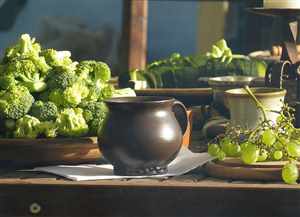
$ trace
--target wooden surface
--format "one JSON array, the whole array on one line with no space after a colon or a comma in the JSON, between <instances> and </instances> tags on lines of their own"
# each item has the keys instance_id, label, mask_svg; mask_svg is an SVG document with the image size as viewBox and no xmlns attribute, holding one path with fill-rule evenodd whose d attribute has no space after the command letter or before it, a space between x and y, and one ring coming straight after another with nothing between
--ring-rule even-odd
<instances>
[{"instance_id":1,"label":"wooden surface","mask_svg":"<svg viewBox=\"0 0 300 217\"><path fill-rule=\"evenodd\" d=\"M210 96L212 95L212 88L150 88L146 89L134 90L138 93L143 94L168 94L181 95L185 95Z\"/></svg>"},{"instance_id":2,"label":"wooden surface","mask_svg":"<svg viewBox=\"0 0 300 217\"><path fill-rule=\"evenodd\" d=\"M7 172L0 175L0 216L114 216L231 216L298 216L300 212L299 207L300 189L299 185L287 185L280 182L248 182L213 179L204 175L200 170L191 174L174 178L158 180L154 179L145 179L93 181L74 182L39 173ZM37 214L33 214L29 211L33 204L38 205L41 209Z\"/></svg>"},{"instance_id":3,"label":"wooden surface","mask_svg":"<svg viewBox=\"0 0 300 217\"><path fill-rule=\"evenodd\" d=\"M122 54L121 60L122 60L121 66L122 65L121 69L125 69L129 70L136 69L144 69L146 62L147 38L147 24L148 8L148 4L147 0L123 0L123 18L122 37L120 50Z\"/></svg>"},{"instance_id":4,"label":"wooden surface","mask_svg":"<svg viewBox=\"0 0 300 217\"><path fill-rule=\"evenodd\" d=\"M245 217L256 216L266 217L287 216L300 216L300 185L288 185L278 181L259 181L223 180L210 177L200 168L183 176L158 179L128 179L118 180L84 181L77 182L68 180L52 175L43 173L5 170L0 170L0 216L13 217L38 216L59 217L76 216L80 217L113 216L117 217L126 216L158 216L162 217L177 216L203 216L211 217L226 216L230 217L241 216ZM201 145L201 136L197 133L193 133L190 148L195 151L202 151L206 148Z\"/></svg>"},{"instance_id":5,"label":"wooden surface","mask_svg":"<svg viewBox=\"0 0 300 217\"><path fill-rule=\"evenodd\" d=\"M182 102L188 107L192 106L205 105L209 105L212 101L212 89L210 88L157 88L153 89L149 88L150 89L143 89L135 90L136 94L139 96L162 96L173 97Z\"/></svg>"}]
</instances>

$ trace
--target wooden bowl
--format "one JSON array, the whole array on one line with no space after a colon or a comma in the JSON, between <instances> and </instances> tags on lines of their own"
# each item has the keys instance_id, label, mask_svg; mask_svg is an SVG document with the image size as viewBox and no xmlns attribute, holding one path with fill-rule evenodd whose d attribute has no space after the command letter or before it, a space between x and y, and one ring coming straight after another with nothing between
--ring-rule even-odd
<instances>
[{"instance_id":1,"label":"wooden bowl","mask_svg":"<svg viewBox=\"0 0 300 217\"><path fill-rule=\"evenodd\" d=\"M74 138L34 139L0 139L0 167L3 168L25 168L37 166L51 165L62 164L70 164L93 163L100 160L101 154L97 145L97 137L84 137L82 138Z\"/></svg>"},{"instance_id":2,"label":"wooden bowl","mask_svg":"<svg viewBox=\"0 0 300 217\"><path fill-rule=\"evenodd\" d=\"M222 161L212 161L205 164L204 169L209 176L223 179L234 180L251 180L274 181L282 181L281 173L282 167L288 162L284 161L279 161L259 162L249 165L245 164L238 159L234 158L227 158ZM298 161L297 165L300 170L300 164Z\"/></svg>"}]
</instances>

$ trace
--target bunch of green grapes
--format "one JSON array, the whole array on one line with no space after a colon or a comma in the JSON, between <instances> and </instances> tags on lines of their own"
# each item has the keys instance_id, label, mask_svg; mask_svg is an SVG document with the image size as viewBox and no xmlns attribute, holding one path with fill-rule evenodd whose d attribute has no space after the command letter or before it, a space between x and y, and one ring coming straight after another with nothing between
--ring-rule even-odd
<instances>
[{"instance_id":1,"label":"bunch of green grapes","mask_svg":"<svg viewBox=\"0 0 300 217\"><path fill-rule=\"evenodd\" d=\"M296 163L300 155L300 129L296 129L293 125L294 118L293 114L294 110L286 105L284 105L279 115L275 124L267 120L262 121L255 129L250 130L246 130L236 127L228 127L224 135L219 136L209 143L208 148L208 153L212 156L216 157L218 160L222 160L226 157L236 157L241 159L246 164L252 164L257 162L270 161L287 161L286 165L282 169L282 177L285 182L291 184L296 183L299 175Z\"/></svg>"}]
</instances>

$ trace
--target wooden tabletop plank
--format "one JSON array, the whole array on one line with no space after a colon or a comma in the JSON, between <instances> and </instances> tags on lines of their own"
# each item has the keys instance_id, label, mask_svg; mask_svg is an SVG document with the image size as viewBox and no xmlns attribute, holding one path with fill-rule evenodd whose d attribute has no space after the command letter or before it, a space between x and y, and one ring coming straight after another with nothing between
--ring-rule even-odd
<instances>
[{"instance_id":1,"label":"wooden tabletop plank","mask_svg":"<svg viewBox=\"0 0 300 217\"><path fill-rule=\"evenodd\" d=\"M71 181L50 174L31 172L12 172L0 175L0 185L30 185L63 186L91 187L104 188L108 187L119 188L129 187L132 188L166 188L171 189L176 188L181 189L188 188L209 189L213 188L218 189L253 189L257 190L264 189L291 189L300 190L300 185L289 185L279 182L240 181L236 181L224 180L207 177L203 174L189 174L184 176L166 179L137 179L115 180L80 181Z\"/></svg>"},{"instance_id":2,"label":"wooden tabletop plank","mask_svg":"<svg viewBox=\"0 0 300 217\"><path fill-rule=\"evenodd\" d=\"M27 211L33 203L37 203L42 207L42 211L36 216L94 216L164 216L228 216L232 217L237 216L298 216L299 212L299 203L297 199L300 195L300 192L292 190L289 191L265 189L261 191L234 189L211 189L175 188L171 190L159 188L115 188L111 187L103 188L79 188L75 186L50 186L30 185L25 188L21 186L5 186L0 185L0 216L34 216Z\"/></svg>"}]
</instances>

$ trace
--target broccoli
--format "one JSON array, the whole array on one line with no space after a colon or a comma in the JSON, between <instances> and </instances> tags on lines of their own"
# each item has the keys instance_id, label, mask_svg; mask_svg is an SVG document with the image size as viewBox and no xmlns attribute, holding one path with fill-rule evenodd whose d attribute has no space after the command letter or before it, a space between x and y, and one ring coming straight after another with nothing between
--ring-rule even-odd
<instances>
[{"instance_id":1,"label":"broccoli","mask_svg":"<svg viewBox=\"0 0 300 217\"><path fill-rule=\"evenodd\" d=\"M20 86L13 86L15 87L11 87L5 91L0 92L0 116L10 119L19 119L26 115L30 109L34 101L34 99L26 87Z\"/></svg>"},{"instance_id":2,"label":"broccoli","mask_svg":"<svg viewBox=\"0 0 300 217\"><path fill-rule=\"evenodd\" d=\"M44 94L47 95L43 97L49 96L48 97L49 101L50 101L56 104L56 106L61 107L65 107L66 103L63 97L63 91L60 89L53 89L55 90L51 90L48 92Z\"/></svg>"},{"instance_id":3,"label":"broccoli","mask_svg":"<svg viewBox=\"0 0 300 217\"><path fill-rule=\"evenodd\" d=\"M0 134L8 137L27 138L35 138L39 136L50 138L58 136L72 136L97 135L98 130L102 125L107 114L107 109L105 105L102 101L110 97L134 95L134 93L128 89L122 90L115 90L113 86L108 83L111 76L111 72L108 65L102 62L93 60L88 60L80 62L72 62L70 51L57 51L53 49L41 49L41 45L27 34L23 34L16 44L6 49L4 56L0 64L0 123Z\"/></svg>"},{"instance_id":4,"label":"broccoli","mask_svg":"<svg viewBox=\"0 0 300 217\"><path fill-rule=\"evenodd\" d=\"M6 62L16 57L24 56L29 57L34 57L38 56L41 50L41 48L39 44L35 42L35 38L30 38L29 34L22 34L19 40L15 45L10 47L6 49L5 54L5 58L4 56L5 61L3 62Z\"/></svg>"},{"instance_id":5,"label":"broccoli","mask_svg":"<svg viewBox=\"0 0 300 217\"><path fill-rule=\"evenodd\" d=\"M104 83L97 83L99 84L89 85L88 86L89 92L87 96L84 100L85 101L99 101L103 100L107 98L109 98L113 95L114 89L112 85Z\"/></svg>"},{"instance_id":6,"label":"broccoli","mask_svg":"<svg viewBox=\"0 0 300 217\"><path fill-rule=\"evenodd\" d=\"M98 131L101 127L107 115L108 110L104 102L87 102L85 103L80 104L80 106L83 110L83 116L88 124L89 128L89 134L93 136L96 136L98 133Z\"/></svg>"},{"instance_id":7,"label":"broccoli","mask_svg":"<svg viewBox=\"0 0 300 217\"><path fill-rule=\"evenodd\" d=\"M1 73L0 78L0 89L5 90L6 90L11 87L15 86L17 83L17 82L14 77L15 76L8 74L9 75L5 74L2 75Z\"/></svg>"},{"instance_id":8,"label":"broccoli","mask_svg":"<svg viewBox=\"0 0 300 217\"><path fill-rule=\"evenodd\" d=\"M44 121L46 122L42 122L39 124L40 132L41 134L48 138L53 138L57 136L57 132L58 128L56 123L52 121Z\"/></svg>"},{"instance_id":9,"label":"broccoli","mask_svg":"<svg viewBox=\"0 0 300 217\"><path fill-rule=\"evenodd\" d=\"M64 109L60 112L56 121L58 128L58 134L63 136L67 136L76 137L83 136L87 133L89 129L87 124L83 116L83 112L82 109L78 108L67 108L65 109Z\"/></svg>"},{"instance_id":10,"label":"broccoli","mask_svg":"<svg viewBox=\"0 0 300 217\"><path fill-rule=\"evenodd\" d=\"M47 63L51 66L53 67L60 66L68 66L72 64L73 63L70 57L71 57L71 52L67 51L57 51L53 49L45 49L47 50L43 50L41 54L45 58Z\"/></svg>"},{"instance_id":11,"label":"broccoli","mask_svg":"<svg viewBox=\"0 0 300 217\"><path fill-rule=\"evenodd\" d=\"M40 121L36 118L29 115L26 115L20 119L16 121L16 129L14 132L14 136L17 138L36 138L40 133Z\"/></svg>"},{"instance_id":12,"label":"broccoli","mask_svg":"<svg viewBox=\"0 0 300 217\"><path fill-rule=\"evenodd\" d=\"M64 89L68 87L73 85L77 80L77 76L71 71L67 71L60 67L57 67L51 71L48 75L47 83L49 89L58 89L56 88Z\"/></svg>"},{"instance_id":13,"label":"broccoli","mask_svg":"<svg viewBox=\"0 0 300 217\"><path fill-rule=\"evenodd\" d=\"M63 92L63 97L66 103L67 103L71 106L76 106L85 98L89 95L89 90L87 86L82 82L78 81L80 82L77 82L70 87L66 88Z\"/></svg>"},{"instance_id":14,"label":"broccoli","mask_svg":"<svg viewBox=\"0 0 300 217\"><path fill-rule=\"evenodd\" d=\"M52 102L47 101L49 102L36 101L32 106L29 114L37 118L41 121L48 121L55 120L58 114L58 109L56 105Z\"/></svg>"},{"instance_id":15,"label":"broccoli","mask_svg":"<svg viewBox=\"0 0 300 217\"><path fill-rule=\"evenodd\" d=\"M78 105L81 101L89 95L89 88L84 80L78 78L74 71L68 71L60 67L55 67L55 69L49 74L47 83L50 90L49 96L49 100L56 104L60 107L74 107Z\"/></svg>"},{"instance_id":16,"label":"broccoli","mask_svg":"<svg viewBox=\"0 0 300 217\"><path fill-rule=\"evenodd\" d=\"M88 87L89 91L88 95L87 95L85 100L88 101L96 101L101 100L106 97L102 95L104 94L103 93L106 95L111 96L111 90L107 82L110 78L111 77L111 73L109 68L108 65L102 62L98 61L99 62L92 60L88 60L84 61L81 61L78 65L76 72L78 76L81 80L85 81L87 87Z\"/></svg>"},{"instance_id":17,"label":"broccoli","mask_svg":"<svg viewBox=\"0 0 300 217\"><path fill-rule=\"evenodd\" d=\"M30 38L29 34L25 34L21 35L20 40L13 46L7 49L6 50L4 58L2 62L5 64L10 62L17 58L18 59L28 59L34 62L35 65L38 69L43 75L47 74L47 73L50 68L50 66L46 63L45 58L39 55L41 51L41 49L40 44L39 44L35 42L35 38Z\"/></svg>"},{"instance_id":18,"label":"broccoli","mask_svg":"<svg viewBox=\"0 0 300 217\"><path fill-rule=\"evenodd\" d=\"M87 86L85 86L84 82L75 82L72 86L65 88L67 89L57 89L49 90L49 94L45 93L43 97L47 97L48 94L48 100L54 103L59 107L65 108L68 107L75 107L81 103L89 94L89 90Z\"/></svg>"},{"instance_id":19,"label":"broccoli","mask_svg":"<svg viewBox=\"0 0 300 217\"><path fill-rule=\"evenodd\" d=\"M111 77L111 72L109 67L106 63L98 61L99 62L92 60L84 60L86 61L82 61L78 64L77 69L76 71L78 75L89 83L93 83L94 84L100 82L108 82Z\"/></svg>"},{"instance_id":20,"label":"broccoli","mask_svg":"<svg viewBox=\"0 0 300 217\"><path fill-rule=\"evenodd\" d=\"M87 101L89 102L100 101L98 100L102 99L102 86L96 85L89 85L88 88L89 88L89 92L87 96L83 101Z\"/></svg>"},{"instance_id":21,"label":"broccoli","mask_svg":"<svg viewBox=\"0 0 300 217\"><path fill-rule=\"evenodd\" d=\"M51 101L49 99L49 95L51 91L52 90L47 89L46 91L41 92L37 94L36 95L35 99L37 100L44 101L42 102L47 101Z\"/></svg>"},{"instance_id":22,"label":"broccoli","mask_svg":"<svg viewBox=\"0 0 300 217\"><path fill-rule=\"evenodd\" d=\"M12 119L7 119L4 121L5 129L8 130L15 130L16 125L16 121Z\"/></svg>"},{"instance_id":23,"label":"broccoli","mask_svg":"<svg viewBox=\"0 0 300 217\"><path fill-rule=\"evenodd\" d=\"M10 75L13 75L17 81L19 81L21 85L26 86L30 91L31 92L40 92L46 89L45 77L42 77L39 72L39 68L37 66L33 61L29 59L24 59L16 58L9 62L6 69L6 73Z\"/></svg>"}]
</instances>

